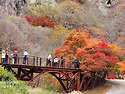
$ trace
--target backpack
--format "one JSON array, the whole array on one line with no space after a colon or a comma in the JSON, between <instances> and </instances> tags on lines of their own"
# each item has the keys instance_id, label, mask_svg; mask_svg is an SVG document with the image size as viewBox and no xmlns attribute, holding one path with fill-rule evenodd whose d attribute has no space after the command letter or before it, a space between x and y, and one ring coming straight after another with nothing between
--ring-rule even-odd
<instances>
[{"instance_id":1,"label":"backpack","mask_svg":"<svg viewBox=\"0 0 125 94\"><path fill-rule=\"evenodd\" d=\"M17 52L14 52L14 57L17 57Z\"/></svg>"},{"instance_id":2,"label":"backpack","mask_svg":"<svg viewBox=\"0 0 125 94\"><path fill-rule=\"evenodd\" d=\"M79 60L77 59L74 60L76 61L74 62L79 63Z\"/></svg>"},{"instance_id":3,"label":"backpack","mask_svg":"<svg viewBox=\"0 0 125 94\"><path fill-rule=\"evenodd\" d=\"M14 54L12 54L12 58L14 58Z\"/></svg>"},{"instance_id":4,"label":"backpack","mask_svg":"<svg viewBox=\"0 0 125 94\"><path fill-rule=\"evenodd\" d=\"M17 54L14 54L14 57L17 57Z\"/></svg>"}]
</instances>

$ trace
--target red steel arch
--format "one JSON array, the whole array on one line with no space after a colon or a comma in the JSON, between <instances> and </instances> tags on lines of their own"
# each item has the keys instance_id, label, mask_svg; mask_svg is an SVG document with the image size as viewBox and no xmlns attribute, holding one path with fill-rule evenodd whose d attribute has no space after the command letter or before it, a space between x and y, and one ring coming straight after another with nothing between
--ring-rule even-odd
<instances>
[{"instance_id":1,"label":"red steel arch","mask_svg":"<svg viewBox=\"0 0 125 94\"><path fill-rule=\"evenodd\" d=\"M62 76L66 77L67 80L72 84L74 89L77 90L77 85L75 85L76 83L77 82L73 81L75 77L78 73L75 73L73 76L71 72L70 74L72 75L67 74L62 71L52 71L46 70L44 71L43 71L34 77L29 81L27 85L29 86L29 85L41 75L47 73L48 73L54 76L60 83L65 91L66 91L66 93L69 88L68 87L64 85L63 80L62 81L61 77L60 77L55 74L64 75Z\"/></svg>"}]
</instances>

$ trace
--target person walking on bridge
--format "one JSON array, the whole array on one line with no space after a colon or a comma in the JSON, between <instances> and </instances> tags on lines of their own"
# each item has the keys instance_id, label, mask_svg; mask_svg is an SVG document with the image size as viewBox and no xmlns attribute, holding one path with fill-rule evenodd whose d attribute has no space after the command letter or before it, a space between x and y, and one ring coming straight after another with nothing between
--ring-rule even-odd
<instances>
[{"instance_id":1,"label":"person walking on bridge","mask_svg":"<svg viewBox=\"0 0 125 94\"><path fill-rule=\"evenodd\" d=\"M80 63L78 59L76 58L75 58L72 63L73 63L73 68L78 69L79 69L79 65Z\"/></svg>"},{"instance_id":2,"label":"person walking on bridge","mask_svg":"<svg viewBox=\"0 0 125 94\"><path fill-rule=\"evenodd\" d=\"M8 63L9 56L8 51L7 49L5 52L6 53L5 56L5 63Z\"/></svg>"},{"instance_id":3,"label":"person walking on bridge","mask_svg":"<svg viewBox=\"0 0 125 94\"><path fill-rule=\"evenodd\" d=\"M53 65L54 67L58 67L58 59L56 55L53 61Z\"/></svg>"},{"instance_id":4,"label":"person walking on bridge","mask_svg":"<svg viewBox=\"0 0 125 94\"><path fill-rule=\"evenodd\" d=\"M51 58L52 60L51 54L47 57L46 62L46 66L52 67L51 66Z\"/></svg>"},{"instance_id":5,"label":"person walking on bridge","mask_svg":"<svg viewBox=\"0 0 125 94\"><path fill-rule=\"evenodd\" d=\"M17 64L18 54L16 50L15 50L13 54L14 56L14 64Z\"/></svg>"},{"instance_id":6,"label":"person walking on bridge","mask_svg":"<svg viewBox=\"0 0 125 94\"><path fill-rule=\"evenodd\" d=\"M63 69L64 61L65 63L65 59L62 55L61 60L61 66Z\"/></svg>"},{"instance_id":7,"label":"person walking on bridge","mask_svg":"<svg viewBox=\"0 0 125 94\"><path fill-rule=\"evenodd\" d=\"M1 62L2 60L2 64L5 63L5 54L6 56L5 50L2 50L1 60L2 58Z\"/></svg>"},{"instance_id":8,"label":"person walking on bridge","mask_svg":"<svg viewBox=\"0 0 125 94\"><path fill-rule=\"evenodd\" d=\"M23 60L23 64L26 64L26 60L28 64L28 56L29 54L26 49L24 52Z\"/></svg>"}]
</instances>

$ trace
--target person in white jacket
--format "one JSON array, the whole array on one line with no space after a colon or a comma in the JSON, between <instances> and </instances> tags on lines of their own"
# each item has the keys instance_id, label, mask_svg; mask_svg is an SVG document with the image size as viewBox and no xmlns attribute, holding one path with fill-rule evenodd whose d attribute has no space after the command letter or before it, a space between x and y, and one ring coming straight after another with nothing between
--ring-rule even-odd
<instances>
[{"instance_id":1,"label":"person in white jacket","mask_svg":"<svg viewBox=\"0 0 125 94\"><path fill-rule=\"evenodd\" d=\"M5 63L5 56L6 54L4 49L2 52L1 59L2 57L2 64Z\"/></svg>"},{"instance_id":2,"label":"person in white jacket","mask_svg":"<svg viewBox=\"0 0 125 94\"><path fill-rule=\"evenodd\" d=\"M28 56L29 54L26 49L24 52L23 60L23 64L26 64L26 61L28 61Z\"/></svg>"},{"instance_id":3,"label":"person in white jacket","mask_svg":"<svg viewBox=\"0 0 125 94\"><path fill-rule=\"evenodd\" d=\"M57 55L54 59L54 63L53 61L54 64L54 67L58 67L58 60Z\"/></svg>"}]
</instances>

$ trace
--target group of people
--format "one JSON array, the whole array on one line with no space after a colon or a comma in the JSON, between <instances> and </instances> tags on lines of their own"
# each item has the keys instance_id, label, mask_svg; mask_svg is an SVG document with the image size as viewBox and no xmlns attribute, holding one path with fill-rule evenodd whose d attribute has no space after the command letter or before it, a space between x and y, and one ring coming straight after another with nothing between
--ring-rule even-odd
<instances>
[{"instance_id":1,"label":"group of people","mask_svg":"<svg viewBox=\"0 0 125 94\"><path fill-rule=\"evenodd\" d=\"M51 55L51 54L47 57L46 62L46 66L52 67L50 66L54 67L58 67L59 64L58 64L60 61L57 57L56 55L53 59ZM65 61L64 57L62 55L61 60L61 66L59 66L63 68L63 65Z\"/></svg>"},{"instance_id":2,"label":"group of people","mask_svg":"<svg viewBox=\"0 0 125 94\"><path fill-rule=\"evenodd\" d=\"M8 50L2 50L1 59L1 63L4 64L2 63L7 63L9 58Z\"/></svg>"},{"instance_id":3,"label":"group of people","mask_svg":"<svg viewBox=\"0 0 125 94\"><path fill-rule=\"evenodd\" d=\"M1 62L2 64L6 63L6 64L11 62L12 60L12 64L17 64L18 57L18 53L17 50L13 51L11 55L10 55L8 50L2 50L1 57ZM26 49L23 54L23 64L25 64L28 59L27 55L28 56L29 55Z\"/></svg>"},{"instance_id":4,"label":"group of people","mask_svg":"<svg viewBox=\"0 0 125 94\"><path fill-rule=\"evenodd\" d=\"M64 65L65 59L62 55L60 59L56 58L58 57L56 55L53 59L51 55L51 54L47 57L46 62L46 66L49 67L59 67L59 63L60 63L60 67L62 67L63 69ZM79 69L80 62L79 61L76 57L72 62L73 66L73 68L78 69Z\"/></svg>"},{"instance_id":5,"label":"group of people","mask_svg":"<svg viewBox=\"0 0 125 94\"><path fill-rule=\"evenodd\" d=\"M2 50L1 59L1 63L4 64L4 63L8 64L6 63L17 64L18 59L18 57L19 59L18 54L17 50L13 51L14 52L10 55L8 50ZM47 57L46 62L46 66L49 67L62 67L63 68L65 64L64 65L65 61L65 59L62 55L60 59L56 57L58 56L55 56L54 59L51 55L51 54ZM26 64L27 61L28 63L28 57L29 53L26 51L28 50L24 50L23 57L23 62L21 63ZM80 62L79 61L76 57L72 62L73 66L73 68L78 69L79 67ZM12 60L12 63L11 62Z\"/></svg>"}]
</instances>

